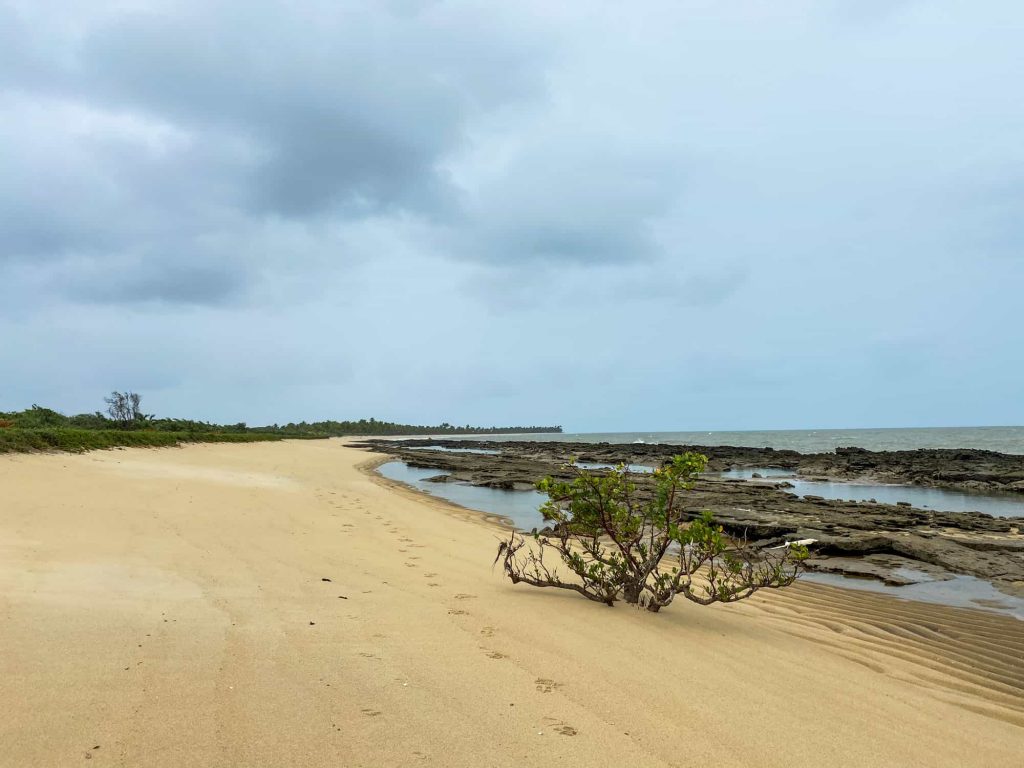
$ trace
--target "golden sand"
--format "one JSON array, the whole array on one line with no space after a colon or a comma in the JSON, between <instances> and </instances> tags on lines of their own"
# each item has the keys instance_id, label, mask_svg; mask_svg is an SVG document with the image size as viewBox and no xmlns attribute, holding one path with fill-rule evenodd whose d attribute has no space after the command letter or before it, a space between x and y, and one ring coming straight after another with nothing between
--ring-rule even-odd
<instances>
[{"instance_id":1,"label":"golden sand","mask_svg":"<svg viewBox=\"0 0 1024 768\"><path fill-rule=\"evenodd\" d=\"M679 602L657 615L598 605L571 594L511 585L490 567L502 530L494 522L381 480L364 471L369 456L333 440L0 457L0 766L174 766L796 766L1024 766L1024 622L972 610L932 606L808 584L760 594L741 604L706 608Z\"/></svg>"}]
</instances>

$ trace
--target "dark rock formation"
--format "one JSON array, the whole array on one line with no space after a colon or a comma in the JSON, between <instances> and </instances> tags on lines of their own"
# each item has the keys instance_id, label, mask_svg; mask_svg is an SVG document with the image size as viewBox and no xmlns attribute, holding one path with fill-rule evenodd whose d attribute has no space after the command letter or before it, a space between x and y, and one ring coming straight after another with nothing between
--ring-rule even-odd
<instances>
[{"instance_id":1,"label":"dark rock formation","mask_svg":"<svg viewBox=\"0 0 1024 768\"><path fill-rule=\"evenodd\" d=\"M1007 593L1024 596L1024 517L994 517L978 512L946 512L870 502L830 500L817 496L798 497L785 491L792 485L784 481L726 479L709 475L700 479L691 493L687 511L694 516L708 508L728 532L771 547L790 539L816 538L808 566L815 570L876 578L894 584L916 580L906 569L920 571L935 579L963 573L986 579ZM433 468L448 473L430 480L508 489L525 489L546 475L568 478L572 473L563 466L571 456L582 462L616 464L620 462L658 467L675 454L691 449L707 455L711 472L737 468L779 468L825 479L856 480L978 490L1024 491L1024 457L977 450L934 450L887 452L841 449L834 454L801 454L794 451L720 446L679 446L673 445L453 440L416 440L394 441L372 440L361 444L372 451L390 454L415 467ZM412 446L500 449L500 455L412 450ZM650 487L651 478L638 473L635 478L639 493Z\"/></svg>"}]
</instances>

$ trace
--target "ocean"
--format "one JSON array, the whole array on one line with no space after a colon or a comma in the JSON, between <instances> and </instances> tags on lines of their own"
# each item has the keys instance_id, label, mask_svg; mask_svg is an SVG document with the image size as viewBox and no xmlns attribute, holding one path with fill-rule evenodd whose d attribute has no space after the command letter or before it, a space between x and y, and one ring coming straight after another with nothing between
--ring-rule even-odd
<instances>
[{"instance_id":1,"label":"ocean","mask_svg":"<svg viewBox=\"0 0 1024 768\"><path fill-rule=\"evenodd\" d=\"M912 450L926 448L975 448L1011 454L1024 454L1024 426L1007 427L903 428L746 431L698 431L482 435L460 436L466 439L513 441L592 442L625 443L643 442L661 444L757 447L794 450L803 453L831 452L840 447L856 447L872 450ZM442 436L449 440L456 436Z\"/></svg>"}]
</instances>

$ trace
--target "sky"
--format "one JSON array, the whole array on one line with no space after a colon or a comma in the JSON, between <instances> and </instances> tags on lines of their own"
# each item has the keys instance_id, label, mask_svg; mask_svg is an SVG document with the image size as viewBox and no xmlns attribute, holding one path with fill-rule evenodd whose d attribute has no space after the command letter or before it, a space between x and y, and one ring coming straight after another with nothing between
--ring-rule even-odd
<instances>
[{"instance_id":1,"label":"sky","mask_svg":"<svg viewBox=\"0 0 1024 768\"><path fill-rule=\"evenodd\" d=\"M110 389L135 389L151 414L253 424L370 417L410 423L559 424L573 431L1024 425L1024 5L1016 0L862 0L535 2L176 0L0 1L0 411L43 404L70 413L98 411Z\"/></svg>"}]
</instances>

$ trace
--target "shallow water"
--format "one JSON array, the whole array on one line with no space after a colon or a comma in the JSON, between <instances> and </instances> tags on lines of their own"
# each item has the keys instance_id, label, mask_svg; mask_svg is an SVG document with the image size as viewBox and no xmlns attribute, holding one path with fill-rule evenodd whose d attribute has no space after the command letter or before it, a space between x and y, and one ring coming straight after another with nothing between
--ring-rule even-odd
<instances>
[{"instance_id":1,"label":"shallow water","mask_svg":"<svg viewBox=\"0 0 1024 768\"><path fill-rule=\"evenodd\" d=\"M872 484L849 482L824 482L799 479L791 470L772 468L744 468L718 473L720 477L738 479L752 479L753 474L759 474L764 478L785 479L795 487L786 491L798 496L814 495L829 499L860 501L874 500L880 503L893 504L906 501L915 507L939 511L960 512L978 511L998 517L1024 516L1024 497L1007 494L1003 495L976 493L918 486Z\"/></svg>"},{"instance_id":2,"label":"shallow water","mask_svg":"<svg viewBox=\"0 0 1024 768\"><path fill-rule=\"evenodd\" d=\"M487 513L500 515L511 520L515 527L525 531L543 527L545 523L538 510L541 504L547 500L547 496L536 491L514 491L473 486L459 483L444 483L424 482L425 478L446 474L435 469L410 467L402 461L393 461L380 465L377 470L386 478L405 483L418 489L468 508Z\"/></svg>"},{"instance_id":3,"label":"shallow water","mask_svg":"<svg viewBox=\"0 0 1024 768\"><path fill-rule=\"evenodd\" d=\"M793 470L776 468L735 468L726 471L708 474L730 479L745 479L743 480L756 479L752 475L757 474L764 478L795 478L795 474Z\"/></svg>"},{"instance_id":4,"label":"shallow water","mask_svg":"<svg viewBox=\"0 0 1024 768\"><path fill-rule=\"evenodd\" d=\"M1009 517L1024 516L1024 498L1013 496L997 496L926 487L895 485L875 485L835 482L822 482L793 479L794 488L786 490L800 496L815 495L830 499L844 499L858 501L867 501L873 499L881 503L892 504L907 502L915 507L939 511L960 512L982 512L998 517Z\"/></svg>"},{"instance_id":5,"label":"shallow water","mask_svg":"<svg viewBox=\"0 0 1024 768\"><path fill-rule=\"evenodd\" d=\"M405 446L412 450L434 450L442 452L461 453L495 455L501 454L499 450L476 448L455 448L429 445L423 446Z\"/></svg>"},{"instance_id":6,"label":"shallow water","mask_svg":"<svg viewBox=\"0 0 1024 768\"><path fill-rule=\"evenodd\" d=\"M605 463L587 462L576 462L577 466L583 469L614 469L617 465ZM644 474L648 474L653 473L654 468L646 465L632 464L627 464L626 469L630 472Z\"/></svg>"},{"instance_id":7,"label":"shallow water","mask_svg":"<svg viewBox=\"0 0 1024 768\"><path fill-rule=\"evenodd\" d=\"M810 582L891 595L904 599L952 606L974 608L1011 616L1024 621L1024 599L1007 595L995 589L989 582L970 576L962 575L946 580L928 580L904 586L892 586L873 579L845 577L840 575L824 573L805 572L799 579Z\"/></svg>"},{"instance_id":8,"label":"shallow water","mask_svg":"<svg viewBox=\"0 0 1024 768\"><path fill-rule=\"evenodd\" d=\"M464 438L503 441L585 442L630 443L636 442L690 445L761 447L795 450L803 453L832 452L838 447L858 447L870 450L912 450L924 448L975 448L1014 454L1024 454L1024 426L994 426L990 427L851 429L738 431L619 432L615 433L560 433L497 435L471 435Z\"/></svg>"}]
</instances>

